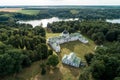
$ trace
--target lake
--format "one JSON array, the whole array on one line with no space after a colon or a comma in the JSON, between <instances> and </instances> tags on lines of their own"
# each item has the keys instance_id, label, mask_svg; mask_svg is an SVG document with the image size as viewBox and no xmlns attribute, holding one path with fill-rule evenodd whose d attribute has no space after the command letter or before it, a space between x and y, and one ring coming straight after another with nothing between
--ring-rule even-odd
<instances>
[{"instance_id":1,"label":"lake","mask_svg":"<svg viewBox=\"0 0 120 80\"><path fill-rule=\"evenodd\" d=\"M31 24L33 27L38 26L42 24L42 27L47 27L47 24L50 23L62 21L73 21L78 20L78 18L74 18L73 20L73 18L65 19L61 19L57 17L54 17L46 19L34 20L24 21L20 21L16 22L19 23L23 24L21 23L27 24Z\"/></svg>"},{"instance_id":2,"label":"lake","mask_svg":"<svg viewBox=\"0 0 120 80\"><path fill-rule=\"evenodd\" d=\"M120 23L120 19L108 19L105 21L112 23Z\"/></svg>"}]
</instances>

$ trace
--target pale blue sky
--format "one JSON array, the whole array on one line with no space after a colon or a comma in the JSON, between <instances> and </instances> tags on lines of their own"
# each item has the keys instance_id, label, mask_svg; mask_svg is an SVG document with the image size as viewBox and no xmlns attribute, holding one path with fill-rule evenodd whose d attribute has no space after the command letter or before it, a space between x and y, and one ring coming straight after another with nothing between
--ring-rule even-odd
<instances>
[{"instance_id":1,"label":"pale blue sky","mask_svg":"<svg viewBox=\"0 0 120 80\"><path fill-rule=\"evenodd\" d=\"M0 0L0 6L5 5L120 5L120 0Z\"/></svg>"}]
</instances>

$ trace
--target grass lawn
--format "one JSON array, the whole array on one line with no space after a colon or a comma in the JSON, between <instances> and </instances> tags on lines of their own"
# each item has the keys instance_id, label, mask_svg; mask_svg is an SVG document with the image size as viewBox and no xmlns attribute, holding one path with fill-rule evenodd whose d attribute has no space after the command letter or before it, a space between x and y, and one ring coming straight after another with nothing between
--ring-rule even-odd
<instances>
[{"instance_id":1,"label":"grass lawn","mask_svg":"<svg viewBox=\"0 0 120 80\"><path fill-rule=\"evenodd\" d=\"M39 10L18 10L20 11L16 11L19 13L31 15L35 15L39 13L41 11Z\"/></svg>"},{"instance_id":2,"label":"grass lawn","mask_svg":"<svg viewBox=\"0 0 120 80\"><path fill-rule=\"evenodd\" d=\"M59 33L47 33L46 31L46 39L47 39L51 37L59 36L61 34Z\"/></svg>"},{"instance_id":3,"label":"grass lawn","mask_svg":"<svg viewBox=\"0 0 120 80\"><path fill-rule=\"evenodd\" d=\"M7 77L4 79L3 80L78 80L79 76L83 69L84 68L75 68L70 66L64 65L62 64L61 60L64 55L65 54L69 54L71 52L75 52L77 56L79 56L83 61L84 59L84 55L89 52L94 52L94 50L95 46L96 46L92 40L89 40L89 44L84 44L79 41L75 41L67 43L61 45L61 52L59 53L58 54L60 62L57 66L57 68L56 69L52 69L49 71L47 71L46 75L43 76L39 73L41 72L40 69L40 65L41 61L34 62L31 66L22 70L23 71L17 74L16 74L15 78L14 76ZM47 33L46 35L46 39L47 38L60 35L59 33ZM0 79L1 80L3 79Z\"/></svg>"}]
</instances>

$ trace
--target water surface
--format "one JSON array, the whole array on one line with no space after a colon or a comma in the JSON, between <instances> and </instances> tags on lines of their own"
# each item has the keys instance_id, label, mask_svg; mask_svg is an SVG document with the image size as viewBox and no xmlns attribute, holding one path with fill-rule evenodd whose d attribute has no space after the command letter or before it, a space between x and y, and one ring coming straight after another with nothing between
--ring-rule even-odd
<instances>
[{"instance_id":1,"label":"water surface","mask_svg":"<svg viewBox=\"0 0 120 80\"><path fill-rule=\"evenodd\" d=\"M20 23L31 24L33 27L38 26L42 24L42 27L47 27L47 24L50 23L62 21L71 21L78 20L78 18L72 19L74 18L65 19L61 19L57 17L54 17L46 19L35 20L23 21L19 21L16 23Z\"/></svg>"},{"instance_id":2,"label":"water surface","mask_svg":"<svg viewBox=\"0 0 120 80\"><path fill-rule=\"evenodd\" d=\"M120 23L120 19L108 19L105 21L112 23Z\"/></svg>"}]
</instances>

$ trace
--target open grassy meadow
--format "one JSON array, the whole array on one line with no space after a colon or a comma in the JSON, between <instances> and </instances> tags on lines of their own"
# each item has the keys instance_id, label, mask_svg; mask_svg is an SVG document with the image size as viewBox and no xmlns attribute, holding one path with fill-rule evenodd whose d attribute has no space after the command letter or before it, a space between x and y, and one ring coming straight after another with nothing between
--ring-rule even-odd
<instances>
[{"instance_id":1,"label":"open grassy meadow","mask_svg":"<svg viewBox=\"0 0 120 80\"><path fill-rule=\"evenodd\" d=\"M69 11L73 14L78 14L80 12L77 10L71 10Z\"/></svg>"},{"instance_id":2,"label":"open grassy meadow","mask_svg":"<svg viewBox=\"0 0 120 80\"><path fill-rule=\"evenodd\" d=\"M33 15L35 15L39 13L41 11L39 10L25 10L21 8L0 8L0 12L16 12L24 14Z\"/></svg>"},{"instance_id":3,"label":"open grassy meadow","mask_svg":"<svg viewBox=\"0 0 120 80\"><path fill-rule=\"evenodd\" d=\"M39 10L26 10L22 9L24 10L18 10L17 12L19 13L31 15L35 15L39 13L41 11Z\"/></svg>"},{"instance_id":4,"label":"open grassy meadow","mask_svg":"<svg viewBox=\"0 0 120 80\"><path fill-rule=\"evenodd\" d=\"M92 40L89 40L89 44L84 44L79 41L75 41L67 43L61 45L61 52L59 53L57 53L59 57L60 63L58 64L56 69L51 69L49 72L48 69L46 75L43 76L39 73L41 72L40 65L40 63L43 61L38 61L33 63L30 67L23 69L22 72L21 72L9 77L9 76L3 79L4 80L78 80L79 78L79 76L83 70L83 68L75 68L70 66L64 65L62 64L61 60L64 55L65 54L69 54L71 52L75 52L77 56L78 56L83 60L84 60L84 56L85 54L90 52L94 52L94 50L95 46L96 46ZM46 39L47 38L60 35L59 33L47 33L46 35ZM54 53L56 54L55 51ZM0 80L2 80L1 78Z\"/></svg>"}]
</instances>

